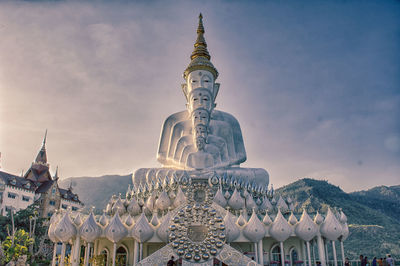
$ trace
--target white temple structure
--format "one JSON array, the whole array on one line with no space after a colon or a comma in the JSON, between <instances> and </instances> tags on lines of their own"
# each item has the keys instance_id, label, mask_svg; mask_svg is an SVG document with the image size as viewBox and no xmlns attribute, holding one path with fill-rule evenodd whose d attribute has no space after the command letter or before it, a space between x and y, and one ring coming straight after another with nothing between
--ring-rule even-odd
<instances>
[{"instance_id":1,"label":"white temple structure","mask_svg":"<svg viewBox=\"0 0 400 266\"><path fill-rule=\"evenodd\" d=\"M232 115L215 109L220 84L216 83L219 73L211 62L205 39L202 18L200 14L196 40L190 63L184 72L183 92L187 101L186 110L169 116L163 124L157 158L163 168L147 168L137 170L133 176L133 184L128 190L125 198L113 196L101 216L79 214L75 216L66 211L52 215L48 236L55 243L62 242L62 251L60 265L64 265L66 245L71 245L71 265L79 265L80 258L84 256L84 265L166 265L171 256L181 265L261 265L312 265L317 261L326 266L328 250L333 256L335 266L338 266L335 242L340 241L341 257L344 262L343 242L349 234L346 216L341 211L335 213L329 209L324 217L319 212L312 219L305 210L295 214L292 200L275 196L269 185L269 174L262 168L243 168L239 165L246 160L246 153L239 123ZM85 246L85 255L81 254L81 246ZM56 265L56 255L52 263Z\"/></svg>"}]
</instances>

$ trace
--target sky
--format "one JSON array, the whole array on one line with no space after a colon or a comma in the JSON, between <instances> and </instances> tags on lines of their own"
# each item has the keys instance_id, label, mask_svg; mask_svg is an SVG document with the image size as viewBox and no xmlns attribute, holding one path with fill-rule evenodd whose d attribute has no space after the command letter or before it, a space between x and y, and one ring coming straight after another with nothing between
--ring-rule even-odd
<instances>
[{"instance_id":1,"label":"sky","mask_svg":"<svg viewBox=\"0 0 400 266\"><path fill-rule=\"evenodd\" d=\"M400 1L219 1L1 1L0 6L0 133L1 170L16 174L28 169L40 148L44 134L47 128L47 153L52 173L58 164L61 178L131 173L141 167L159 167L156 156L161 127L166 116L185 109L185 100L181 90L182 74L189 62L195 39L198 13L203 12L206 39L212 62L220 73L217 82L221 83L216 108L235 115L241 126L248 159L241 167L265 167L275 188L305 177L326 180L348 192L370 188L379 185L399 185L400 179Z\"/></svg>"}]
</instances>

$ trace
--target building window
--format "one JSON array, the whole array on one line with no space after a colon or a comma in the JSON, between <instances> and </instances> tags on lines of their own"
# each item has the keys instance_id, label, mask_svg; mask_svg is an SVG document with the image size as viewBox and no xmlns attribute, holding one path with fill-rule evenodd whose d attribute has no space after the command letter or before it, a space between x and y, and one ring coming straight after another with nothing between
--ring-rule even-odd
<instances>
[{"instance_id":1,"label":"building window","mask_svg":"<svg viewBox=\"0 0 400 266\"><path fill-rule=\"evenodd\" d=\"M126 265L127 259L127 250L122 246L121 246L117 249L116 254L116 260L118 263L118 265Z\"/></svg>"},{"instance_id":2,"label":"building window","mask_svg":"<svg viewBox=\"0 0 400 266\"><path fill-rule=\"evenodd\" d=\"M54 196L56 192L56 188L54 186L52 190L52 195Z\"/></svg>"},{"instance_id":3,"label":"building window","mask_svg":"<svg viewBox=\"0 0 400 266\"><path fill-rule=\"evenodd\" d=\"M79 209L76 207L72 207L72 211L77 211Z\"/></svg>"},{"instance_id":4,"label":"building window","mask_svg":"<svg viewBox=\"0 0 400 266\"><path fill-rule=\"evenodd\" d=\"M5 208L6 212L10 212L11 211L11 207L7 206Z\"/></svg>"},{"instance_id":5,"label":"building window","mask_svg":"<svg viewBox=\"0 0 400 266\"><path fill-rule=\"evenodd\" d=\"M281 264L281 251L279 245L280 244L275 245L271 250L271 260L274 262L271 264L279 264L277 265Z\"/></svg>"},{"instance_id":6,"label":"building window","mask_svg":"<svg viewBox=\"0 0 400 266\"><path fill-rule=\"evenodd\" d=\"M67 209L68 206L64 204L62 204L62 208L65 209Z\"/></svg>"},{"instance_id":7,"label":"building window","mask_svg":"<svg viewBox=\"0 0 400 266\"><path fill-rule=\"evenodd\" d=\"M24 201L29 202L30 198L26 196L23 196L22 199Z\"/></svg>"},{"instance_id":8,"label":"building window","mask_svg":"<svg viewBox=\"0 0 400 266\"><path fill-rule=\"evenodd\" d=\"M46 215L49 217L51 217L53 213L51 212L50 212Z\"/></svg>"},{"instance_id":9,"label":"building window","mask_svg":"<svg viewBox=\"0 0 400 266\"><path fill-rule=\"evenodd\" d=\"M53 206L55 205L55 201L50 201L49 204Z\"/></svg>"},{"instance_id":10,"label":"building window","mask_svg":"<svg viewBox=\"0 0 400 266\"><path fill-rule=\"evenodd\" d=\"M298 255L297 251L294 247L289 251L290 255L291 265L295 266L296 265L298 264Z\"/></svg>"},{"instance_id":11,"label":"building window","mask_svg":"<svg viewBox=\"0 0 400 266\"><path fill-rule=\"evenodd\" d=\"M15 194L8 192L8 198L16 199L14 198L16 198L16 194Z\"/></svg>"}]
</instances>

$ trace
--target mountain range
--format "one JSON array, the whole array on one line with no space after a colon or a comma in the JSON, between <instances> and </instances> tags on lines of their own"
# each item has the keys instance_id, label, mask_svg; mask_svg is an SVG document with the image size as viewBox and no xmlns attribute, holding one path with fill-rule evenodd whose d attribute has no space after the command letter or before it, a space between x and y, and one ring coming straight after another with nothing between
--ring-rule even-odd
<instances>
[{"instance_id":1,"label":"mountain range","mask_svg":"<svg viewBox=\"0 0 400 266\"><path fill-rule=\"evenodd\" d=\"M348 239L344 243L346 256L352 259L357 259L360 254L370 257L383 257L388 253L400 260L400 186L379 186L367 190L347 193L338 187L325 181L304 178L275 190L275 195L281 195L286 199L289 195L294 203L295 213L300 213L304 207L312 216L318 211L326 213L327 208L340 209L347 215L350 232ZM101 213L112 195L125 194L131 181L131 174L127 175L110 175L99 177L78 177L61 180L60 185L64 187L73 184L73 191L78 194L80 199L86 207L95 206L97 213Z\"/></svg>"}]
</instances>

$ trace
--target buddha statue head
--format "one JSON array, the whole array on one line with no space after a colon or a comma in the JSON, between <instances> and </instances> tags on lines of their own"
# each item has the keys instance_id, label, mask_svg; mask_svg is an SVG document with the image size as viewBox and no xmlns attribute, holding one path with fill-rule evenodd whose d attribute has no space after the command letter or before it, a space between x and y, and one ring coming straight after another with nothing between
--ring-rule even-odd
<instances>
[{"instance_id":1,"label":"buddha statue head","mask_svg":"<svg viewBox=\"0 0 400 266\"><path fill-rule=\"evenodd\" d=\"M191 113L195 110L199 108L203 108L211 112L215 106L213 99L213 97L209 89L207 88L201 87L199 88L193 89L189 94L187 106L189 113Z\"/></svg>"},{"instance_id":2,"label":"buddha statue head","mask_svg":"<svg viewBox=\"0 0 400 266\"><path fill-rule=\"evenodd\" d=\"M207 126L202 124L197 124L194 128L193 135L194 143L197 150L198 151L204 150L207 140L208 135Z\"/></svg>"},{"instance_id":3,"label":"buddha statue head","mask_svg":"<svg viewBox=\"0 0 400 266\"><path fill-rule=\"evenodd\" d=\"M202 16L200 13L199 20L199 24L197 30L197 39L194 45L194 49L191 56L191 61L189 65L184 72L183 76L186 83L182 84L182 88L185 96L188 103L188 109L190 112L197 108L192 107L193 102L190 101L190 97L193 97L193 94L200 93L199 91L195 92L197 90L208 90L211 102L208 107L202 106L210 111L215 107L215 100L218 93L220 84L215 82L218 76L218 71L213 65L210 60L211 57L207 49L207 45L204 38L204 29L202 21Z\"/></svg>"},{"instance_id":4,"label":"buddha statue head","mask_svg":"<svg viewBox=\"0 0 400 266\"><path fill-rule=\"evenodd\" d=\"M195 126L193 134L195 134L197 136L201 136L207 139L208 135L208 130L207 126L200 124L199 124Z\"/></svg>"},{"instance_id":5,"label":"buddha statue head","mask_svg":"<svg viewBox=\"0 0 400 266\"><path fill-rule=\"evenodd\" d=\"M194 110L191 115L192 123L192 128L194 129L199 125L204 125L207 129L210 121L210 115L209 111L203 108L198 108Z\"/></svg>"}]
</instances>

